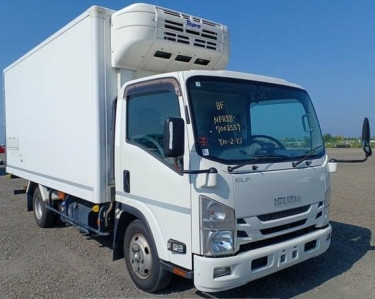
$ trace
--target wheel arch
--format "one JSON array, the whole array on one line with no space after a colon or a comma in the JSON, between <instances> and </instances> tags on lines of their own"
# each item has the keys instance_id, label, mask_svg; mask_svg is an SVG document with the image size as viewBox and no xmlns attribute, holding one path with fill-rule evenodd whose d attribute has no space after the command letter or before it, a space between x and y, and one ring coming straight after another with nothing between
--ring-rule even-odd
<instances>
[{"instance_id":1,"label":"wheel arch","mask_svg":"<svg viewBox=\"0 0 375 299\"><path fill-rule=\"evenodd\" d=\"M27 202L27 211L33 211L33 197L35 189L38 187L38 184L34 182L30 181L29 180L28 185L26 190Z\"/></svg>"},{"instance_id":2,"label":"wheel arch","mask_svg":"<svg viewBox=\"0 0 375 299\"><path fill-rule=\"evenodd\" d=\"M151 236L152 241L157 251L159 257L160 259L160 250L158 245L155 241L155 230L152 230L149 222L146 217L141 211L134 207L122 203L116 202L115 221L113 241L113 260L120 259L124 257L123 246L123 241L125 232L127 228L131 222L138 219L143 222L146 226ZM158 225L154 224L154 229Z\"/></svg>"}]
</instances>

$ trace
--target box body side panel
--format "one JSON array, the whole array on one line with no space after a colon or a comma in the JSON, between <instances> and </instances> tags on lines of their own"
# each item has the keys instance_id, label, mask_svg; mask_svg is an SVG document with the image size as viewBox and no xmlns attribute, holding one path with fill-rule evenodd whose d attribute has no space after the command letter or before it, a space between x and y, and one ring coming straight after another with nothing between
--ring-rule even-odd
<instances>
[{"instance_id":1,"label":"box body side panel","mask_svg":"<svg viewBox=\"0 0 375 299\"><path fill-rule=\"evenodd\" d=\"M93 17L88 14L66 30L61 31L4 71L7 149L7 171L36 182L94 202L107 201L105 190L108 183L108 151L107 147L108 117L108 101L115 96L115 75L106 65L110 63L109 36L109 16L99 16Z\"/></svg>"}]
</instances>

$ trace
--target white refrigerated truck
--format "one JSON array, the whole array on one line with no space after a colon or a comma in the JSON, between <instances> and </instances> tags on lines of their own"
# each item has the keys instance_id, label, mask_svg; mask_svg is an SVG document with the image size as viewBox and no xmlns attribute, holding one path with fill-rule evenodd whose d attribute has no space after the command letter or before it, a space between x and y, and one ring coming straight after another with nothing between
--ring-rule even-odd
<instances>
[{"instance_id":1,"label":"white refrigerated truck","mask_svg":"<svg viewBox=\"0 0 375 299\"><path fill-rule=\"evenodd\" d=\"M27 179L29 183L26 191L28 210L33 210L36 222L42 228L60 221L77 226L85 233L113 236L114 259L125 257L126 266L134 283L145 291L154 292L166 287L173 273L193 280L198 290L214 292L233 288L321 254L328 249L331 239L331 227L329 223L330 193L330 170L336 161L328 162L317 117L307 92L299 86L280 79L256 75L225 71L229 55L229 32L226 26L187 14L147 4L135 4L118 11L96 6L91 8L4 70L6 125L6 169L8 173ZM367 120L364 141L367 158L370 154Z\"/></svg>"}]
</instances>

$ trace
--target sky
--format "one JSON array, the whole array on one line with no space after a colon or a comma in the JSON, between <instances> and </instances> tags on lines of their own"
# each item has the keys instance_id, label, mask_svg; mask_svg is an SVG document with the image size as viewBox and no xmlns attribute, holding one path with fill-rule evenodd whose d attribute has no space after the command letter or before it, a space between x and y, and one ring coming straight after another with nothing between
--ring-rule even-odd
<instances>
[{"instance_id":1,"label":"sky","mask_svg":"<svg viewBox=\"0 0 375 299\"><path fill-rule=\"evenodd\" d=\"M230 31L230 59L227 69L282 78L302 86L306 89L312 99L319 118L323 134L352 137L360 136L363 118L368 116L372 129L371 136L375 135L375 0L235 0L230 1L214 0L156 0L150 1L144 0L140 2L154 4L227 25ZM117 0L0 0L0 69L2 70L94 4L117 10L139 1ZM4 94L2 90L0 97L0 144L5 144L4 113Z\"/></svg>"}]
</instances>

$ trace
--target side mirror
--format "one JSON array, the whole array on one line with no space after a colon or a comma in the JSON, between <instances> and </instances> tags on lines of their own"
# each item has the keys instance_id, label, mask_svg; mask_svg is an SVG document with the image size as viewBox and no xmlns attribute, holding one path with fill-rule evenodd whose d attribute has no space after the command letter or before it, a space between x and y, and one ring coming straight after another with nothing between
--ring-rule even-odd
<instances>
[{"instance_id":1,"label":"side mirror","mask_svg":"<svg viewBox=\"0 0 375 299\"><path fill-rule=\"evenodd\" d=\"M166 118L164 126L164 131L163 146L165 157L171 157L176 158L182 156L184 153L184 122L182 118Z\"/></svg>"},{"instance_id":2,"label":"side mirror","mask_svg":"<svg viewBox=\"0 0 375 299\"><path fill-rule=\"evenodd\" d=\"M184 122L182 118L167 118L164 125L163 148L165 157L171 157L176 158L184 155ZM217 169L212 167L208 169L192 170L187 170L179 169L179 172L183 174L208 174L206 181L202 182L200 187L213 187L217 185L216 178L218 173Z\"/></svg>"},{"instance_id":3,"label":"side mirror","mask_svg":"<svg viewBox=\"0 0 375 299\"><path fill-rule=\"evenodd\" d=\"M330 172L335 172L337 167L333 164L336 163L354 163L363 162L367 161L368 157L372 155L372 151L370 143L370 129L369 122L368 118L365 118L363 122L362 131L362 147L365 153L365 158L360 160L351 160L337 159L333 158L328 161L333 165L330 165Z\"/></svg>"},{"instance_id":4,"label":"side mirror","mask_svg":"<svg viewBox=\"0 0 375 299\"><path fill-rule=\"evenodd\" d=\"M366 157L368 157L372 155L372 151L370 143L370 129L369 122L368 118L365 118L363 122L362 131L362 146L365 153Z\"/></svg>"}]
</instances>

